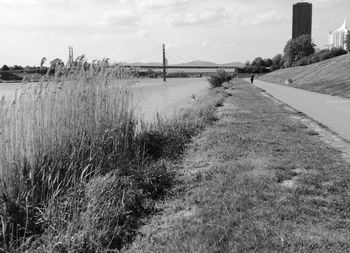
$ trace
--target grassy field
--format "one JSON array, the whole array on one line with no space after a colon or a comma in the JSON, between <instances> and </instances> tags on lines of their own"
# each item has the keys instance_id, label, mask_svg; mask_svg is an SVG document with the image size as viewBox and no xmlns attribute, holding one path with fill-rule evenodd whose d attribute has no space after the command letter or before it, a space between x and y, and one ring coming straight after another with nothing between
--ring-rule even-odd
<instances>
[{"instance_id":1,"label":"grassy field","mask_svg":"<svg viewBox=\"0 0 350 253\"><path fill-rule=\"evenodd\" d=\"M174 168L187 143L207 125L216 119L214 115L215 109L222 99L223 93L211 93L203 99L197 99L193 106L170 119L159 118L150 126L136 120L133 111L133 80L127 70L118 67L110 68L105 61L86 68L85 63L81 61L75 70L56 69L56 75L18 92L13 100L9 101L4 99L0 101L0 171L1 175L0 186L1 221L0 228L0 252L102 252L108 249L114 250L119 249L132 241L138 228L143 223L143 219L157 212L156 201L164 197L175 182Z\"/></svg>"},{"instance_id":2,"label":"grassy field","mask_svg":"<svg viewBox=\"0 0 350 253\"><path fill-rule=\"evenodd\" d=\"M197 137L189 147L178 175L180 184L174 189L174 196L160 206L164 210L141 229L138 239L125 252L346 252L350 250L350 166L341 159L339 152L320 141L314 132L289 117L291 113L260 94L257 89L240 80L233 83L232 88L225 91L228 95L217 115L219 120Z\"/></svg>"},{"instance_id":3,"label":"grassy field","mask_svg":"<svg viewBox=\"0 0 350 253\"><path fill-rule=\"evenodd\" d=\"M348 54L314 64L300 67L294 67L285 69L281 69L262 76L260 79L266 81L279 84L284 84L287 79L293 80L290 86L326 94L337 95L346 98L350 98L350 76L349 72L350 64L350 55Z\"/></svg>"}]
</instances>

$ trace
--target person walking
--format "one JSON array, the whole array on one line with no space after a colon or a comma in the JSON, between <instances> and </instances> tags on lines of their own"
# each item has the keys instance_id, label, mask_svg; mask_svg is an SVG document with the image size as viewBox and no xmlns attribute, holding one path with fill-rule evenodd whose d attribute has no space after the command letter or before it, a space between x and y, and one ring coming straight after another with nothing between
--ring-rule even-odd
<instances>
[{"instance_id":1,"label":"person walking","mask_svg":"<svg viewBox=\"0 0 350 253\"><path fill-rule=\"evenodd\" d=\"M250 79L251 84L253 84L254 80L254 74L251 74Z\"/></svg>"}]
</instances>

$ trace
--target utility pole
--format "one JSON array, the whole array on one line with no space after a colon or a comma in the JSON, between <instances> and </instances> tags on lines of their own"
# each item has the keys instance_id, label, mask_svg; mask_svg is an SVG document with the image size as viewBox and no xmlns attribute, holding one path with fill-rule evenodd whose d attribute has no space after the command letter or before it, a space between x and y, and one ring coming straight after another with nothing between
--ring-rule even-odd
<instances>
[{"instance_id":1,"label":"utility pole","mask_svg":"<svg viewBox=\"0 0 350 253\"><path fill-rule=\"evenodd\" d=\"M163 80L165 83L166 79L166 64L165 49L165 44L163 43L162 47L163 45Z\"/></svg>"}]
</instances>

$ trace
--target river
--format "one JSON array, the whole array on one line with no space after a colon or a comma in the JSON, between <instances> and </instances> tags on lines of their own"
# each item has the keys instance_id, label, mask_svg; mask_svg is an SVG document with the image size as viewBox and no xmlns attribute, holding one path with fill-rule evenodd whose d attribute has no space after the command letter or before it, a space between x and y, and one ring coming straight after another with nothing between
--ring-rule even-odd
<instances>
[{"instance_id":1,"label":"river","mask_svg":"<svg viewBox=\"0 0 350 253\"><path fill-rule=\"evenodd\" d=\"M23 85L20 83L0 83L0 98L4 97L2 96L9 97L13 96L14 93L16 89L20 88Z\"/></svg>"},{"instance_id":2,"label":"river","mask_svg":"<svg viewBox=\"0 0 350 253\"><path fill-rule=\"evenodd\" d=\"M153 120L158 112L161 116L170 116L175 112L182 108L189 106L194 101L193 97L197 97L204 93L209 86L206 78L170 78L165 82L161 79L143 79L139 81L135 90L135 102L136 112L140 117L149 122ZM21 87L21 83L0 83L0 97L4 96L9 97L13 96L15 90Z\"/></svg>"}]
</instances>

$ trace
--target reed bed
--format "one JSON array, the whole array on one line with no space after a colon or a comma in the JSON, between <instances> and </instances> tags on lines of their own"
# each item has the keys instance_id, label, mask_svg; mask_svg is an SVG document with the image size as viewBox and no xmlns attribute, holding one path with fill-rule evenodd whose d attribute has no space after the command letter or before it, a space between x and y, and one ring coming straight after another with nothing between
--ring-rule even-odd
<instances>
[{"instance_id":1,"label":"reed bed","mask_svg":"<svg viewBox=\"0 0 350 253\"><path fill-rule=\"evenodd\" d=\"M39 208L45 208L46 204L57 196L64 194L67 190L85 181L94 176L108 173L112 168L107 164L113 155L113 167L118 167L127 162L132 152L132 140L135 136L135 121L132 108L132 87L133 81L125 70L119 67L108 67L105 61L88 66L84 62L80 62L75 68L70 70L57 68L54 76L44 78L38 83L17 91L14 99L9 101L2 97L0 104L0 152L1 194L0 201L2 205L1 215L2 227L2 239L4 247L18 238L38 233L42 226L38 226L38 220L29 213L35 216Z\"/></svg>"},{"instance_id":2,"label":"reed bed","mask_svg":"<svg viewBox=\"0 0 350 253\"><path fill-rule=\"evenodd\" d=\"M133 93L135 81L131 72L119 67L110 67L106 61L90 64L81 59L73 69L56 68L53 76L44 77L38 84L28 85L24 89L17 91L13 100L2 99L0 103L0 174L0 205L1 230L0 235L0 251L9 252L102 252L108 249L121 249L132 241L145 218L156 212L155 203L170 191L175 181L176 162L192 137L209 123L215 119L214 112L220 98L215 92L206 98L195 102L195 106L185 110L171 119L157 118L154 123L147 125L138 121L133 109Z\"/></svg>"}]
</instances>

